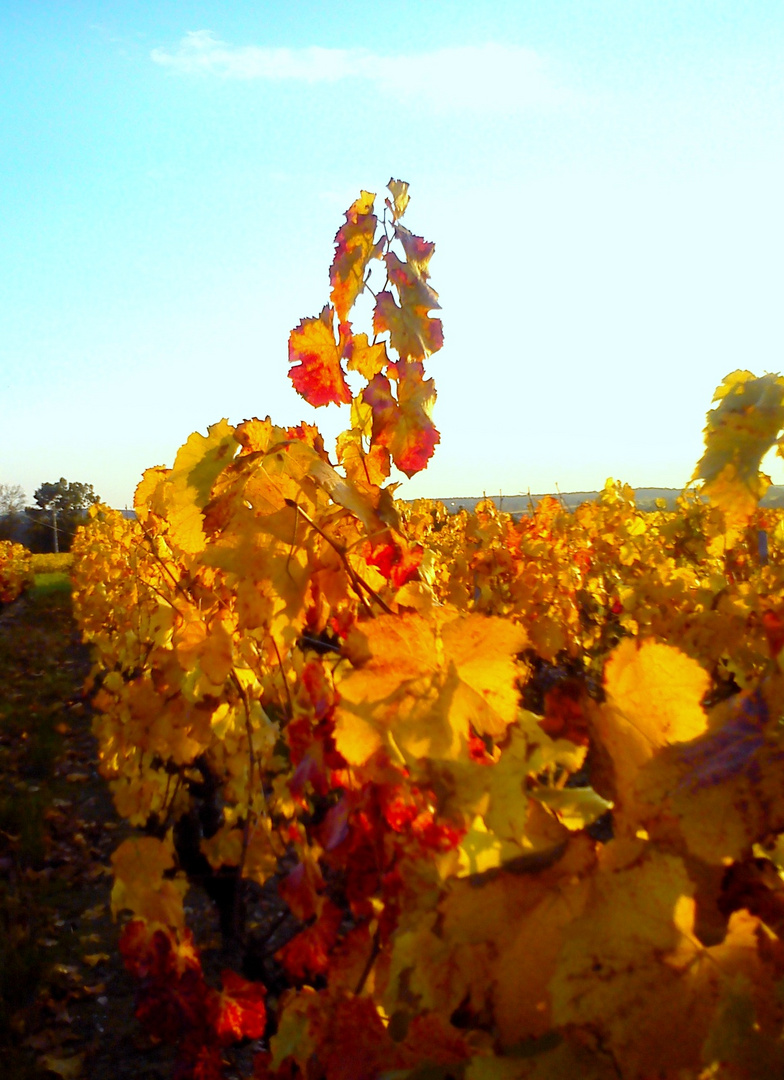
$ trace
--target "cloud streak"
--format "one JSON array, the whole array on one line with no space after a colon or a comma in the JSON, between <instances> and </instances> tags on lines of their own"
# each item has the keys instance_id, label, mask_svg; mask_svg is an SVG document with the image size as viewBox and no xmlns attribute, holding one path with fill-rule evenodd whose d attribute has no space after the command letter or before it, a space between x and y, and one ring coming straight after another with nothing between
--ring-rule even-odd
<instances>
[{"instance_id":1,"label":"cloud streak","mask_svg":"<svg viewBox=\"0 0 784 1080\"><path fill-rule=\"evenodd\" d=\"M234 80L274 82L289 81L316 84L353 80L376 87L381 93L405 100L426 101L439 110L495 108L505 111L518 111L535 107L559 105L573 99L573 94L555 82L544 59L532 50L520 46L488 44L437 49L425 53L385 56L363 49L334 49L312 46L297 48L233 45L221 41L209 30L188 31L174 49L156 48L151 52L152 61L178 74Z\"/></svg>"}]
</instances>

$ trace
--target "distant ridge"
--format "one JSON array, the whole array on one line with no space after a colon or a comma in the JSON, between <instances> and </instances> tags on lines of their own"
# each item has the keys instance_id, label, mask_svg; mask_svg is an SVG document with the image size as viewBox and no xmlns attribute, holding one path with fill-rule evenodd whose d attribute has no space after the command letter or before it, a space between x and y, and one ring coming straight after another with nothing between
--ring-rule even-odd
<instances>
[{"instance_id":1,"label":"distant ridge","mask_svg":"<svg viewBox=\"0 0 784 1080\"><path fill-rule=\"evenodd\" d=\"M524 495L492 495L476 497L467 497L443 498L434 500L443 504L451 514L463 509L470 512L474 510L477 504L487 498L500 509L512 514L527 513L532 502L536 506L547 494ZM635 492L635 501L638 508L645 511L656 509L656 500L664 499L667 509L673 509L682 490L675 488L637 488ZM554 492L550 494L571 510L583 503L595 501L600 495L600 491L580 491L563 493ZM772 485L762 500L761 505L769 507L784 507L784 486Z\"/></svg>"}]
</instances>

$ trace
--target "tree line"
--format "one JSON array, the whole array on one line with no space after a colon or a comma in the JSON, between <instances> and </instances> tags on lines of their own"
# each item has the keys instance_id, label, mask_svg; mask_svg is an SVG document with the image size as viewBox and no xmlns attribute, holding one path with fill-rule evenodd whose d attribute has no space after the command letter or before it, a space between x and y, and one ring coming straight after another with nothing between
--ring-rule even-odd
<instances>
[{"instance_id":1,"label":"tree line","mask_svg":"<svg viewBox=\"0 0 784 1080\"><path fill-rule=\"evenodd\" d=\"M10 540L22 544L35 553L69 551L75 531L85 519L88 508L100 500L90 483L70 482L61 477L57 482L42 483L33 495L34 505L28 505L25 490L18 484L0 483L0 540Z\"/></svg>"}]
</instances>

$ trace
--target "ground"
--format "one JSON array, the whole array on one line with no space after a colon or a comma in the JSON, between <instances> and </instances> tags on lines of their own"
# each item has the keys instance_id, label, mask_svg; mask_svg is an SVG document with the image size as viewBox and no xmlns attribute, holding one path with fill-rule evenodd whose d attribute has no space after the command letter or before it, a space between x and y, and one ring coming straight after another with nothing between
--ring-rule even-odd
<instances>
[{"instance_id":1,"label":"ground","mask_svg":"<svg viewBox=\"0 0 784 1080\"><path fill-rule=\"evenodd\" d=\"M110 856L127 828L117 817L106 784L98 774L89 704L82 691L91 661L72 620L68 580L61 575L41 575L34 590L0 612L0 1052L5 1080L35 1080L55 1076L96 1080L157 1080L171 1075L172 1049L153 1045L134 1019L134 987L116 951L120 927L110 917Z\"/></svg>"}]
</instances>

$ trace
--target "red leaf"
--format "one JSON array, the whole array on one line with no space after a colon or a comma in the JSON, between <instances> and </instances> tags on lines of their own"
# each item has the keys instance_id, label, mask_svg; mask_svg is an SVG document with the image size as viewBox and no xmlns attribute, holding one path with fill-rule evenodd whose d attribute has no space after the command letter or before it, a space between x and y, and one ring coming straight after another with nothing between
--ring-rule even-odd
<instances>
[{"instance_id":1,"label":"red leaf","mask_svg":"<svg viewBox=\"0 0 784 1080\"><path fill-rule=\"evenodd\" d=\"M201 963L193 945L191 933L186 930L180 942L173 934L161 928L152 929L144 920L133 919L124 927L119 942L119 950L129 972L137 978L150 978L154 980L165 980L189 970L201 972Z\"/></svg>"},{"instance_id":2,"label":"red leaf","mask_svg":"<svg viewBox=\"0 0 784 1080\"><path fill-rule=\"evenodd\" d=\"M215 997L215 1014L213 1025L217 1035L223 1045L227 1046L244 1038L258 1039L264 1034L266 1023L266 989L262 983L250 982L231 970L224 970L221 975L223 991Z\"/></svg>"},{"instance_id":3,"label":"red leaf","mask_svg":"<svg viewBox=\"0 0 784 1080\"><path fill-rule=\"evenodd\" d=\"M351 391L346 383L340 361L341 349L335 338L333 329L334 309L328 305L323 308L320 316L303 319L297 328L292 331L289 338L289 362L293 365L288 373L297 392L315 407L333 403L350 403L352 399Z\"/></svg>"},{"instance_id":4,"label":"red leaf","mask_svg":"<svg viewBox=\"0 0 784 1080\"><path fill-rule=\"evenodd\" d=\"M470 1058L473 1052L462 1033L441 1017L434 1013L415 1015L410 1025L401 1049L411 1067L421 1066L425 1062L436 1065L453 1065Z\"/></svg>"},{"instance_id":5,"label":"red leaf","mask_svg":"<svg viewBox=\"0 0 784 1080\"><path fill-rule=\"evenodd\" d=\"M338 1002L332 1018L330 1043L323 1054L327 1080L373 1080L382 1073L395 1068L398 1064L397 1049L371 1000L367 998L354 997Z\"/></svg>"},{"instance_id":6,"label":"red leaf","mask_svg":"<svg viewBox=\"0 0 784 1080\"><path fill-rule=\"evenodd\" d=\"M303 421L298 425L287 428L287 435L289 439L296 440L303 442L315 449L319 456L328 462L329 456L325 448L322 434L316 426Z\"/></svg>"},{"instance_id":7,"label":"red leaf","mask_svg":"<svg viewBox=\"0 0 784 1080\"><path fill-rule=\"evenodd\" d=\"M404 546L393 539L385 543L376 545L365 556L367 562L377 568L395 588L399 588L416 576L425 550L420 545Z\"/></svg>"},{"instance_id":8,"label":"red leaf","mask_svg":"<svg viewBox=\"0 0 784 1080\"><path fill-rule=\"evenodd\" d=\"M304 979L309 975L313 976L325 973L329 966L329 953L337 939L337 934L343 915L342 911L328 899L325 898L320 916L314 924L299 933L274 955L290 976L296 979Z\"/></svg>"},{"instance_id":9,"label":"red leaf","mask_svg":"<svg viewBox=\"0 0 784 1080\"><path fill-rule=\"evenodd\" d=\"M203 1030L195 1033L184 1040L180 1046L172 1080L225 1080L223 1056L219 1046L212 1042L205 1042L205 1034Z\"/></svg>"},{"instance_id":10,"label":"red leaf","mask_svg":"<svg viewBox=\"0 0 784 1080\"><path fill-rule=\"evenodd\" d=\"M201 971L187 970L182 975L167 980L153 981L141 991L135 1014L147 1031L155 1037L168 1042L176 1043L195 1030L204 1031L208 1026L209 998L212 993L206 985Z\"/></svg>"},{"instance_id":11,"label":"red leaf","mask_svg":"<svg viewBox=\"0 0 784 1080\"><path fill-rule=\"evenodd\" d=\"M318 908L319 895L325 884L318 863L311 859L296 866L278 884L278 891L293 913L301 921L307 921L315 915Z\"/></svg>"},{"instance_id":12,"label":"red leaf","mask_svg":"<svg viewBox=\"0 0 784 1080\"><path fill-rule=\"evenodd\" d=\"M539 725L552 739L567 739L579 746L587 746L589 742L589 729L583 706L585 690L578 680L565 680L551 688L545 693L544 716Z\"/></svg>"},{"instance_id":13,"label":"red leaf","mask_svg":"<svg viewBox=\"0 0 784 1080\"><path fill-rule=\"evenodd\" d=\"M372 439L374 444L385 446L389 451L397 468L410 477L425 468L441 438L430 416L436 395L433 380L424 380L422 364L418 362L389 364L391 374L397 377L397 399L392 395L390 380L384 375L376 375L363 392L362 399L373 411Z\"/></svg>"},{"instance_id":14,"label":"red leaf","mask_svg":"<svg viewBox=\"0 0 784 1080\"><path fill-rule=\"evenodd\" d=\"M762 619L764 629L772 657L776 657L784 646L784 619L782 616L782 608L777 611L771 610L767 610L763 612Z\"/></svg>"}]
</instances>

